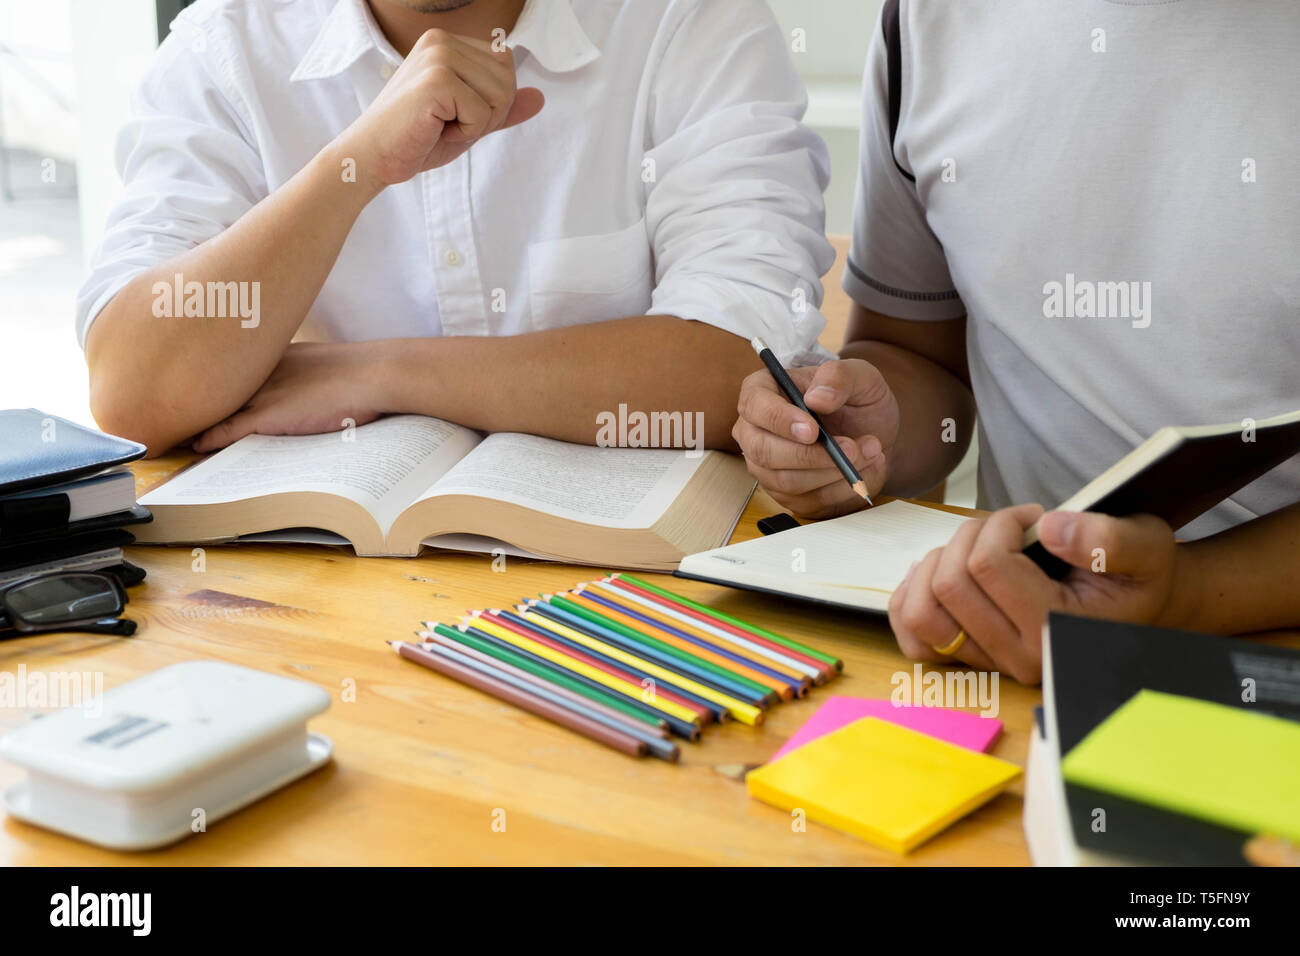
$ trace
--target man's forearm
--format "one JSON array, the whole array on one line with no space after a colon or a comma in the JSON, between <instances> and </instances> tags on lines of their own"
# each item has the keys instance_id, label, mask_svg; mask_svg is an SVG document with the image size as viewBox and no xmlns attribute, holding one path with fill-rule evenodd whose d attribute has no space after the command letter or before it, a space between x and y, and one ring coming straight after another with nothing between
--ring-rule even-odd
<instances>
[{"instance_id":1,"label":"man's forearm","mask_svg":"<svg viewBox=\"0 0 1300 956\"><path fill-rule=\"evenodd\" d=\"M1207 538L1178 545L1174 590L1169 607L1157 623L1167 626L1221 634L1245 633L1284 628L1300 628L1300 503Z\"/></svg>"},{"instance_id":2,"label":"man's forearm","mask_svg":"<svg viewBox=\"0 0 1300 956\"><path fill-rule=\"evenodd\" d=\"M135 278L104 309L89 330L86 347L91 380L91 407L96 419L106 430L142 441L157 453L237 411L268 377L318 295L359 213L379 190L373 183L343 181L339 159L332 147L326 149L283 186L215 238ZM175 315L175 301L156 311L155 282L166 285L169 298L179 275L184 283L248 283L243 301L256 301L257 315L194 316Z\"/></svg>"},{"instance_id":3,"label":"man's forearm","mask_svg":"<svg viewBox=\"0 0 1300 956\"><path fill-rule=\"evenodd\" d=\"M894 393L899 407L899 433L888 462L888 478L883 493L901 497L912 497L926 492L944 480L961 459L969 443L975 419L975 404L970 389L948 370L913 351L880 341L859 340L846 343L840 357L864 359L876 366Z\"/></svg>"},{"instance_id":4,"label":"man's forearm","mask_svg":"<svg viewBox=\"0 0 1300 956\"><path fill-rule=\"evenodd\" d=\"M629 412L690 414L692 444L700 441L693 424L701 422L705 447L734 449L731 433L740 381L760 364L743 338L708 325L667 316L641 316L507 337L463 337L391 340L382 346L388 351L384 406L387 411L433 415L485 431L519 431L593 445L600 436L602 412L618 416L620 404Z\"/></svg>"}]
</instances>

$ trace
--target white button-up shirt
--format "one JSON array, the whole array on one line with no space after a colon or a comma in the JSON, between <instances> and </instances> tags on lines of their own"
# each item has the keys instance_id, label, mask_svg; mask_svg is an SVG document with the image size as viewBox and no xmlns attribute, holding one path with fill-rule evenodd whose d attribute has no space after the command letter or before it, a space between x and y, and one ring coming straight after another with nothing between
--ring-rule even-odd
<instances>
[{"instance_id":1,"label":"white button-up shirt","mask_svg":"<svg viewBox=\"0 0 1300 956\"><path fill-rule=\"evenodd\" d=\"M547 97L543 112L520 126L488 136L455 161L386 190L361 213L299 334L300 338L340 341L443 335L509 335L644 314L662 314L702 321L746 337L760 335L789 363L811 354L822 326L820 278L834 258L823 234L828 157L822 141L801 123L807 99L782 32L762 0L529 0L506 42L515 52L519 86L538 86ZM78 301L78 335L132 277L217 235L291 177L370 105L401 58L384 37L365 0L202 0L179 15L138 92L133 118L120 134L115 160L125 185Z\"/></svg>"}]
</instances>

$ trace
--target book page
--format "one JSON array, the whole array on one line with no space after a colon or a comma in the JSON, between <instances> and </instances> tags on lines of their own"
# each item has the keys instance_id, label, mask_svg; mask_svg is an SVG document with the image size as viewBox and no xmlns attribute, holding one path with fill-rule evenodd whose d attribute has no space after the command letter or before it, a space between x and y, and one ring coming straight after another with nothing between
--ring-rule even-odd
<instances>
[{"instance_id":1,"label":"book page","mask_svg":"<svg viewBox=\"0 0 1300 956\"><path fill-rule=\"evenodd\" d=\"M465 533L453 533L432 536L423 540L422 546L456 552L490 555L494 558L500 556L507 556L533 560L551 560L545 557L500 540L484 536Z\"/></svg>"},{"instance_id":2,"label":"book page","mask_svg":"<svg viewBox=\"0 0 1300 956\"><path fill-rule=\"evenodd\" d=\"M827 595L825 588L843 588L846 592L867 590L891 592L913 564L933 549L944 546L967 518L903 501L893 501L874 508L687 557L682 563L681 570L722 579L732 578L796 594L815 586L819 595ZM850 602L854 597L847 592L842 599Z\"/></svg>"},{"instance_id":3,"label":"book page","mask_svg":"<svg viewBox=\"0 0 1300 956\"><path fill-rule=\"evenodd\" d=\"M421 499L455 494L475 496L509 502L570 520L612 528L649 528L677 498L706 457L688 458L683 450L601 448L580 445L524 434L498 433L490 436L437 482Z\"/></svg>"},{"instance_id":4,"label":"book page","mask_svg":"<svg viewBox=\"0 0 1300 956\"><path fill-rule=\"evenodd\" d=\"M281 493L312 492L332 494L357 502L371 512L385 534L399 513L475 447L481 441L478 432L434 418L406 415L381 419L346 432L304 436L248 436L203 461L146 495L140 503L159 505L213 504Z\"/></svg>"}]
</instances>

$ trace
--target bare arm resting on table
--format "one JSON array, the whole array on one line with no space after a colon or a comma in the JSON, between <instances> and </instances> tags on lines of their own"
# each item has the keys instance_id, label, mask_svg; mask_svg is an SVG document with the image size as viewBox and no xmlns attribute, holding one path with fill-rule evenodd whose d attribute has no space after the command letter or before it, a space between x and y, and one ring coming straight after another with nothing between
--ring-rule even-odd
<instances>
[{"instance_id":1,"label":"bare arm resting on table","mask_svg":"<svg viewBox=\"0 0 1300 956\"><path fill-rule=\"evenodd\" d=\"M212 451L249 434L311 434L341 429L345 417L360 425L386 413L416 413L442 418L485 431L522 431L590 445L597 439L599 414L626 404L630 410L702 413L706 447L729 447L735 393L756 360L744 339L715 327L668 316L641 316L512 336L380 340L362 343L290 345L279 365L242 411L208 429L194 444L197 451Z\"/></svg>"}]
</instances>

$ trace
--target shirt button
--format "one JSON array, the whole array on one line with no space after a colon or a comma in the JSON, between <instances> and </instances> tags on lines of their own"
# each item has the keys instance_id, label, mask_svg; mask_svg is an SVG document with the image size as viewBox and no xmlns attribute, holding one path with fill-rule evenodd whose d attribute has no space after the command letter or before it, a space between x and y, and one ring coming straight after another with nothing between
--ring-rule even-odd
<instances>
[{"instance_id":1,"label":"shirt button","mask_svg":"<svg viewBox=\"0 0 1300 956\"><path fill-rule=\"evenodd\" d=\"M394 74L395 70L394 66L390 62L386 62L381 66L380 70L381 76L385 79L389 79Z\"/></svg>"},{"instance_id":2,"label":"shirt button","mask_svg":"<svg viewBox=\"0 0 1300 956\"><path fill-rule=\"evenodd\" d=\"M458 250L452 249L446 251L444 255L444 260L446 264L453 267L457 267L463 264L464 257Z\"/></svg>"}]
</instances>

